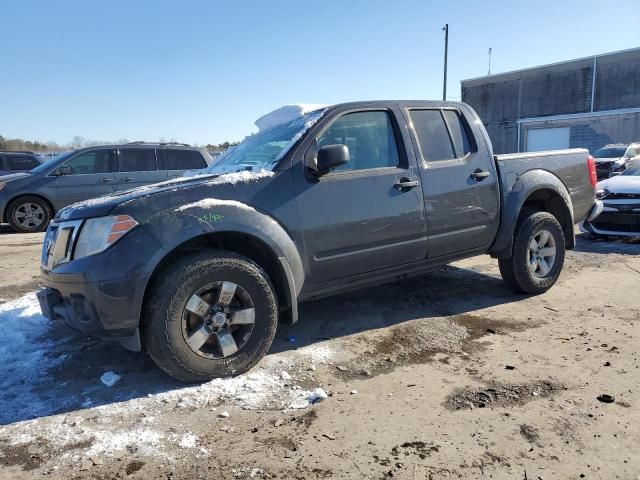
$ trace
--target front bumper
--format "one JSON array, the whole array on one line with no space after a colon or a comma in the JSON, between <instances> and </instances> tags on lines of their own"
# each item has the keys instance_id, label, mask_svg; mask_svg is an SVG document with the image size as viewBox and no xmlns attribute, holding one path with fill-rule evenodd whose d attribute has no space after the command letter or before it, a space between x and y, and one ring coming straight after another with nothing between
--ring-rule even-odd
<instances>
[{"instance_id":1,"label":"front bumper","mask_svg":"<svg viewBox=\"0 0 640 480\"><path fill-rule=\"evenodd\" d=\"M141 228L136 228L104 252L51 267L47 266L47 254L43 255L43 266L41 270L41 278L45 288L37 293L43 315L53 321L59 321L75 330L91 336L119 340L127 349L140 350L139 329L144 294L151 274L148 268L155 263L151 259L159 252L160 248L156 241ZM45 252L47 247L45 239Z\"/></svg>"},{"instance_id":2,"label":"front bumper","mask_svg":"<svg viewBox=\"0 0 640 480\"><path fill-rule=\"evenodd\" d=\"M593 211L580 227L582 231L588 233L596 235L610 236L633 237L640 236L640 202L621 203L608 202L600 202L601 206L597 214Z\"/></svg>"}]
</instances>

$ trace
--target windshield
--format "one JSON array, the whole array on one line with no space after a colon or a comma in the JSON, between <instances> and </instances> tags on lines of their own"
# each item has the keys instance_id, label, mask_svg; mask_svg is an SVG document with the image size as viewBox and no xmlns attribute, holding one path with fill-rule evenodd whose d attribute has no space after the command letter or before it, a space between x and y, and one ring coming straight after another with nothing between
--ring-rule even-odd
<instances>
[{"instance_id":1,"label":"windshield","mask_svg":"<svg viewBox=\"0 0 640 480\"><path fill-rule=\"evenodd\" d=\"M231 148L217 158L212 165L205 170L210 173L219 173L244 170L257 171L264 169L272 169L275 165L303 135L323 114L325 110L317 110L306 114L294 120L248 136L238 145Z\"/></svg>"},{"instance_id":2,"label":"windshield","mask_svg":"<svg viewBox=\"0 0 640 480\"><path fill-rule=\"evenodd\" d=\"M595 152L594 157L597 158L618 158L623 156L626 150L626 147L603 147Z\"/></svg>"},{"instance_id":3,"label":"windshield","mask_svg":"<svg viewBox=\"0 0 640 480\"><path fill-rule=\"evenodd\" d=\"M31 170L30 173L41 173L47 171L51 168L55 166L59 161L70 156L74 151L68 151L60 154L45 162Z\"/></svg>"}]
</instances>

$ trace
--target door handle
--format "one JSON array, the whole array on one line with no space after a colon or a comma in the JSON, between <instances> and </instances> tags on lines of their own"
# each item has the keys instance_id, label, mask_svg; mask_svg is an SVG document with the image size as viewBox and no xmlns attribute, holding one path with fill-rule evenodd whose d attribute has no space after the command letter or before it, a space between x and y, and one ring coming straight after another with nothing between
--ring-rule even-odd
<instances>
[{"instance_id":1,"label":"door handle","mask_svg":"<svg viewBox=\"0 0 640 480\"><path fill-rule=\"evenodd\" d=\"M134 181L134 178L130 177L126 177L122 179L121 178L121 183L128 183Z\"/></svg>"},{"instance_id":2,"label":"door handle","mask_svg":"<svg viewBox=\"0 0 640 480\"><path fill-rule=\"evenodd\" d=\"M486 171L484 171L478 168L471 174L471 178L475 179L477 181L481 181L490 176L490 172Z\"/></svg>"},{"instance_id":3,"label":"door handle","mask_svg":"<svg viewBox=\"0 0 640 480\"><path fill-rule=\"evenodd\" d=\"M113 183L113 179L107 178L103 178L99 180L98 183L102 183L104 184L109 183Z\"/></svg>"},{"instance_id":4,"label":"door handle","mask_svg":"<svg viewBox=\"0 0 640 480\"><path fill-rule=\"evenodd\" d=\"M394 188L401 190L406 190L414 188L418 186L419 185L419 181L415 180L410 180L409 178L403 177L394 184Z\"/></svg>"}]
</instances>

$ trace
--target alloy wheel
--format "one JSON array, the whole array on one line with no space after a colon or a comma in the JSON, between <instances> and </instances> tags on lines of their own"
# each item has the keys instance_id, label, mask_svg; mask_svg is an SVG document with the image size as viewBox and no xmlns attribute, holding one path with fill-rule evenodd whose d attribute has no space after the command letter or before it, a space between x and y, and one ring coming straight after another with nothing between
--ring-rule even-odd
<instances>
[{"instance_id":1,"label":"alloy wheel","mask_svg":"<svg viewBox=\"0 0 640 480\"><path fill-rule=\"evenodd\" d=\"M556 255L556 244L553 235L547 230L541 230L532 237L529 244L528 253L528 266L531 273L537 277L542 278L546 277L552 269L555 263Z\"/></svg>"},{"instance_id":2,"label":"alloy wheel","mask_svg":"<svg viewBox=\"0 0 640 480\"><path fill-rule=\"evenodd\" d=\"M252 333L255 322L255 309L250 296L241 286L229 281L223 281L209 284L201 288L191 296L184 307L183 318L183 335L187 344L191 350L202 357L214 359L226 358L235 354L247 343Z\"/></svg>"},{"instance_id":3,"label":"alloy wheel","mask_svg":"<svg viewBox=\"0 0 640 480\"><path fill-rule=\"evenodd\" d=\"M14 216L16 223L21 227L27 230L31 230L41 226L45 218L45 211L41 206L35 203L26 202L20 205L15 209Z\"/></svg>"}]
</instances>

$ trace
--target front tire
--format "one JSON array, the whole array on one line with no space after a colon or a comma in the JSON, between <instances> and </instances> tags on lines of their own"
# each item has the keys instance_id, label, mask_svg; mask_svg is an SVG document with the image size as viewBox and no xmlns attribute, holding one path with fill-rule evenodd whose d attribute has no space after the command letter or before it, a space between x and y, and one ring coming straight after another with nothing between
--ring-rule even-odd
<instances>
[{"instance_id":1,"label":"front tire","mask_svg":"<svg viewBox=\"0 0 640 480\"><path fill-rule=\"evenodd\" d=\"M25 196L16 199L11 202L7 211L7 218L10 225L14 230L20 233L30 233L41 232L46 230L53 213L51 207L48 202L39 197L33 196Z\"/></svg>"},{"instance_id":2,"label":"front tire","mask_svg":"<svg viewBox=\"0 0 640 480\"><path fill-rule=\"evenodd\" d=\"M563 266L565 255L565 240L561 226L554 216L546 212L524 212L518 224L515 236L512 257L504 259L499 259L499 268L504 281L516 291L531 294L540 294L545 292L555 284L559 277Z\"/></svg>"},{"instance_id":3,"label":"front tire","mask_svg":"<svg viewBox=\"0 0 640 480\"><path fill-rule=\"evenodd\" d=\"M146 307L143 323L143 336L147 351L156 364L172 377L185 382L200 382L219 377L234 376L248 371L267 353L273 341L278 321L278 308L276 295L267 275L260 267L247 258L228 252L207 251L185 257L165 269L152 287Z\"/></svg>"}]
</instances>

